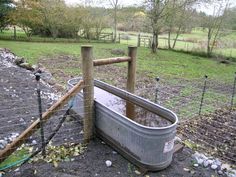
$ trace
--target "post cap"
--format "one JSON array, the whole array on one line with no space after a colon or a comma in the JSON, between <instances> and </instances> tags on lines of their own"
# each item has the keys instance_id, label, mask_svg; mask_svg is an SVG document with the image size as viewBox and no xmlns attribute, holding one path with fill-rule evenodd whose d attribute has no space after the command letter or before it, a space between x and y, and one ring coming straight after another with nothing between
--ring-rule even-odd
<instances>
[{"instance_id":1,"label":"post cap","mask_svg":"<svg viewBox=\"0 0 236 177\"><path fill-rule=\"evenodd\" d=\"M93 46L91 45L82 45L81 48L93 48Z\"/></svg>"},{"instance_id":2,"label":"post cap","mask_svg":"<svg viewBox=\"0 0 236 177\"><path fill-rule=\"evenodd\" d=\"M137 46L129 45L128 48L137 48Z\"/></svg>"}]
</instances>

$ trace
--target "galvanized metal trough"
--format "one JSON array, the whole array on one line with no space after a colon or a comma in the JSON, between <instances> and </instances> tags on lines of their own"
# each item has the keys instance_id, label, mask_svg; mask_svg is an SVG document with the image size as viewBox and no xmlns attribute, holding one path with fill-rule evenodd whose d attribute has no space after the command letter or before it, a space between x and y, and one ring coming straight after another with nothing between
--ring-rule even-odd
<instances>
[{"instance_id":1,"label":"galvanized metal trough","mask_svg":"<svg viewBox=\"0 0 236 177\"><path fill-rule=\"evenodd\" d=\"M175 113L167 109L140 97L100 81L96 80L94 81L95 87L95 106L95 131L97 135L128 159L139 167L152 171L156 171L161 170L169 166L171 162L174 148L174 141L178 119ZM121 100L127 100L169 121L169 125L162 127L150 127L142 125L128 118L122 114L122 104L119 104ZM84 115L84 111L81 105L83 105L83 99L82 92L75 97L74 102L73 111L81 117ZM79 78L68 80L68 87L71 88L81 79Z\"/></svg>"}]
</instances>

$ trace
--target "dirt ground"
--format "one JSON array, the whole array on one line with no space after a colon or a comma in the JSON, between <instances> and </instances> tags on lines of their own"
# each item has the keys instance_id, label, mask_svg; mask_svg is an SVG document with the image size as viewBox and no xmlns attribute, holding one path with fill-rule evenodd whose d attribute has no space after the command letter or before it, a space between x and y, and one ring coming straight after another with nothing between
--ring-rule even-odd
<instances>
[{"instance_id":1,"label":"dirt ground","mask_svg":"<svg viewBox=\"0 0 236 177\"><path fill-rule=\"evenodd\" d=\"M100 142L100 140L96 139L90 143L85 153L80 156L75 158L74 162L63 162L56 168L51 164L45 162L33 164L27 164L21 167L19 171L7 172L6 177L38 177L45 176L46 173L48 177L91 177L95 176L108 177L114 176L115 177L122 176L120 177L142 176L141 174L137 174L136 170L139 170L131 164L119 154L115 154L113 150L108 146ZM184 149L184 151L175 155L172 164L166 169L160 172L152 173L147 173L146 176L155 177L159 176L162 177L209 177L212 175L217 176L216 173L209 169L202 168L200 167L196 168L191 165L192 158L191 156L192 152L188 149ZM107 167L105 163L108 159L113 162L112 167Z\"/></svg>"},{"instance_id":2,"label":"dirt ground","mask_svg":"<svg viewBox=\"0 0 236 177\"><path fill-rule=\"evenodd\" d=\"M59 162L57 168L52 164L44 161L40 161L33 163L27 163L18 168L6 170L4 176L9 177L40 177L46 175L50 177L74 177L78 176L83 177L101 176L103 177L120 176L124 177L129 176L142 176L136 167L129 163L128 161L99 139L95 138L87 147L83 153L77 157L73 157L68 161ZM32 72L18 67L13 64L9 66L3 63L4 58L0 58L0 73L1 77L0 82L0 97L1 101L0 106L0 115L1 119L0 138L4 138L13 132L21 133L26 128L37 118L38 112L37 106L36 83ZM200 177L219 176L216 172L208 168L198 167L194 167L192 155L193 151L188 148L184 148L184 150L174 155L172 164L165 170L158 172L144 174L147 176L154 177L158 176L165 177ZM83 130L79 120L73 120L64 123L64 125L57 136L53 140L53 144L61 144L71 142L79 143L82 139L81 131ZM57 99L59 94L47 84L43 84L41 85L44 95L43 100L44 110L50 106ZM61 77L61 84L73 76L66 73L62 73L58 67L56 71L52 68L46 68L50 70L55 78ZM47 124L46 129L49 129L49 134L58 122L60 119L55 119ZM35 140L38 144L40 136L37 133L26 142L33 147L32 141ZM122 77L115 80L115 84L124 83L125 73ZM145 82L148 86L150 80L146 78L142 79L138 77L138 82ZM109 160L113 163L111 167L106 167L105 160ZM98 70L99 76L96 78L102 78L103 74L104 73ZM65 112L65 108L58 113L57 117ZM112 77L111 78L107 78L108 82L114 81ZM120 68L115 67L117 71ZM46 64L42 62L46 67Z\"/></svg>"},{"instance_id":3,"label":"dirt ground","mask_svg":"<svg viewBox=\"0 0 236 177\"><path fill-rule=\"evenodd\" d=\"M190 139L193 141L203 146L201 147L211 154L232 163L236 163L236 111L234 108L231 112L227 109L222 109L216 111L212 114L201 116L191 121L187 121L183 123L179 127L179 131L186 139Z\"/></svg>"},{"instance_id":4,"label":"dirt ground","mask_svg":"<svg viewBox=\"0 0 236 177\"><path fill-rule=\"evenodd\" d=\"M179 116L181 123L178 129L184 139L189 139L200 144L211 154L219 157L231 162L236 162L236 138L236 131L235 127L236 119L236 111L235 109L230 112L228 107L228 101L220 100L224 97L217 97L217 94L221 95L224 94L227 98L231 98L232 92L232 85L225 83L214 82L213 80L207 80L207 90L214 91L215 100L209 98L204 100L205 105L210 105L218 110L211 113L202 113L202 116L198 116L198 109L194 110L195 104L187 110L180 109L188 104L197 101L197 106L199 105L202 92L203 79L195 80L191 82L183 79L178 81L178 83L174 85L168 85L168 81L159 83L158 88L160 90L164 90L164 92L159 92L158 98L161 98L163 104L167 100L174 100L178 98L177 104L173 107L170 108ZM115 65L108 65L110 66L96 67L94 72L97 79L102 80L125 90L127 68L123 66L121 67ZM61 74L62 64L63 63L70 68L75 66L81 70L80 63L80 59L69 56L66 57L62 55L49 60L50 59L41 59L42 64L45 66L55 66L55 68L49 68L55 77L60 77L62 83L74 76L67 73ZM136 94L149 100L154 101L156 85L156 81L147 74L138 72L137 75ZM180 96L180 92L185 87L194 88L190 95L185 98ZM189 121L185 121L185 116L187 117ZM211 108L206 106L206 110ZM185 110L186 114L179 114L184 112ZM111 70L110 74L106 73Z\"/></svg>"},{"instance_id":5,"label":"dirt ground","mask_svg":"<svg viewBox=\"0 0 236 177\"><path fill-rule=\"evenodd\" d=\"M157 82L154 75L150 72L137 71L136 81L136 85L135 94L150 100L154 102L156 95L156 89L158 89L157 100L160 104L170 109L176 113L182 119L180 120L187 119L194 117L198 114L200 102L201 99L204 81L204 78L192 79L179 78L175 78L171 77L171 79L167 76L160 76L160 80L157 84ZM61 55L51 57L44 57L39 60L40 65L44 66L51 72L53 77L55 77L58 83L65 85L68 80L77 76L81 76L82 71L81 66L81 59L73 56ZM226 83L225 81L214 80L210 77L207 81L207 94L205 94L204 106L202 110L203 113L207 113L210 110L224 107L229 106L228 101L232 94L232 85L231 81ZM119 88L124 89L126 88L127 76L127 67L124 63L123 65L110 65L99 67L95 67L94 74L96 79L100 80L113 85ZM210 97L208 93L212 94ZM214 96L214 99L211 98Z\"/></svg>"}]
</instances>

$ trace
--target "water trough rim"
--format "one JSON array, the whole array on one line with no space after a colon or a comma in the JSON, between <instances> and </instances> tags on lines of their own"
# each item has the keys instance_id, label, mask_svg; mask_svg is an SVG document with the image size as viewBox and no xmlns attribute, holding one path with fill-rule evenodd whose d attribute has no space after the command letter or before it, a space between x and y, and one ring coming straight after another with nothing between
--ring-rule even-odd
<instances>
[{"instance_id":1,"label":"water trough rim","mask_svg":"<svg viewBox=\"0 0 236 177\"><path fill-rule=\"evenodd\" d=\"M174 117L175 121L173 122L172 122L169 120L171 123L172 124L167 126L161 127L151 127L143 125L134 121L135 120L130 119L124 115L114 110L99 102L95 100L94 101L99 104L116 113L117 114L118 114L127 120L133 123L137 126L141 127L145 129L154 130L163 130L170 129L176 126L177 126L178 122L178 118L176 114L172 111L158 104L156 104L150 101L139 96L133 94L124 90L113 86L99 80L96 80L95 78L94 83L95 81L95 85L97 88L96 83L97 82L99 82L103 84L108 85L113 88L123 92L129 95L135 96L136 97L151 104L160 109L164 110L165 112L169 112ZM66 83L71 87L75 86L70 82L73 82L74 80L74 82L82 79L82 77L77 77L72 79L71 79ZM109 93L111 92L106 91Z\"/></svg>"}]
</instances>

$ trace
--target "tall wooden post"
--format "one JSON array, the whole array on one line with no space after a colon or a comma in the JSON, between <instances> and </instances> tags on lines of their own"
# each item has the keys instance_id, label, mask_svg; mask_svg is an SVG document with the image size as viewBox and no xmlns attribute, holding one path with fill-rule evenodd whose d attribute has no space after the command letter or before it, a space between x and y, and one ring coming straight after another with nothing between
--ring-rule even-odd
<instances>
[{"instance_id":1,"label":"tall wooden post","mask_svg":"<svg viewBox=\"0 0 236 177\"><path fill-rule=\"evenodd\" d=\"M134 93L135 89L136 77L136 63L137 47L131 46L129 46L128 49L128 56L131 57L131 61L128 62L128 68L127 85L127 91ZM126 116L131 119L134 119L135 117L135 108L134 104L131 103L127 101L126 104Z\"/></svg>"},{"instance_id":2,"label":"tall wooden post","mask_svg":"<svg viewBox=\"0 0 236 177\"><path fill-rule=\"evenodd\" d=\"M82 62L83 74L84 86L85 86L83 90L84 106L84 142L87 143L93 138L94 128L94 85L93 66L93 50L92 46L82 46L81 48Z\"/></svg>"}]
</instances>

